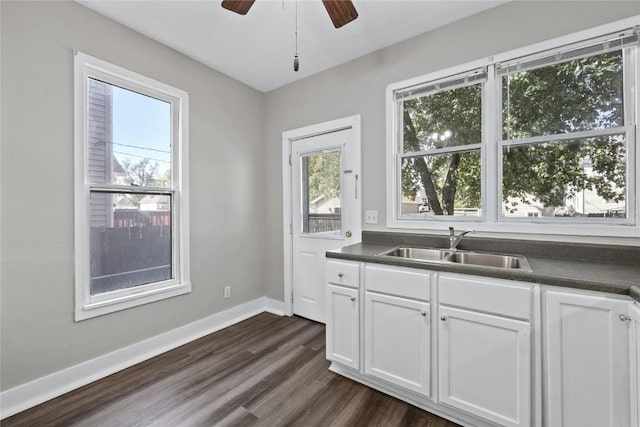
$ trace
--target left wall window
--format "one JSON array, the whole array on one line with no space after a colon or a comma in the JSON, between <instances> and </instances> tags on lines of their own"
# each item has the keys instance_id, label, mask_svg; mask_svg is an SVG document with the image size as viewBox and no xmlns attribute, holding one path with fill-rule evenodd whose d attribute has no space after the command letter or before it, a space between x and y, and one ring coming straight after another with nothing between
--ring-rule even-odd
<instances>
[{"instance_id":1,"label":"left wall window","mask_svg":"<svg viewBox=\"0 0 640 427\"><path fill-rule=\"evenodd\" d=\"M181 90L77 51L75 58L75 191L76 321L190 292L188 253L188 94Z\"/></svg>"}]
</instances>

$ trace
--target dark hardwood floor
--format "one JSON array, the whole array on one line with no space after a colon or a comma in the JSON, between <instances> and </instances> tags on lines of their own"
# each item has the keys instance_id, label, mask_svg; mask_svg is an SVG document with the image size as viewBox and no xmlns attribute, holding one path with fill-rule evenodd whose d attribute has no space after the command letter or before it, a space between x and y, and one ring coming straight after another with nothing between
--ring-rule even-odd
<instances>
[{"instance_id":1,"label":"dark hardwood floor","mask_svg":"<svg viewBox=\"0 0 640 427\"><path fill-rule=\"evenodd\" d=\"M1 422L2 427L32 426L211 426L215 425L254 426L409 426L455 427L455 424L350 380L328 371L329 362L325 360L325 329L323 325L298 317L281 317L264 313L168 352L6 419Z\"/></svg>"}]
</instances>

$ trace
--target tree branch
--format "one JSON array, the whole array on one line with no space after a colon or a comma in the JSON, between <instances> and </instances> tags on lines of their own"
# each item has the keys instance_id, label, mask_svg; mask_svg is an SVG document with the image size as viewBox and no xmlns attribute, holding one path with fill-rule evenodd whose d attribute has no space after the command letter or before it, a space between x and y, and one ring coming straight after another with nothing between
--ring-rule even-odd
<instances>
[{"instance_id":1,"label":"tree branch","mask_svg":"<svg viewBox=\"0 0 640 427\"><path fill-rule=\"evenodd\" d=\"M416 161L415 166L421 178L421 181L430 207L435 215L443 215L443 212L432 177L431 171L429 170L424 157L422 162ZM409 143L410 147L413 151L420 151L419 140L412 120L407 110L405 108L404 115L404 120L405 130L404 134L405 140Z\"/></svg>"}]
</instances>

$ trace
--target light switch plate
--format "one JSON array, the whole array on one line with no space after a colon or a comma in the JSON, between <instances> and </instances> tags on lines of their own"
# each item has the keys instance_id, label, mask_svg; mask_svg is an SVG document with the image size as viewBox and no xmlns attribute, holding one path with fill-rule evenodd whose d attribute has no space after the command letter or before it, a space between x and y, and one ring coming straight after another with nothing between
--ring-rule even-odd
<instances>
[{"instance_id":1,"label":"light switch plate","mask_svg":"<svg viewBox=\"0 0 640 427\"><path fill-rule=\"evenodd\" d=\"M376 210L366 210L365 213L365 223L370 224L377 224L378 222L378 211Z\"/></svg>"}]
</instances>

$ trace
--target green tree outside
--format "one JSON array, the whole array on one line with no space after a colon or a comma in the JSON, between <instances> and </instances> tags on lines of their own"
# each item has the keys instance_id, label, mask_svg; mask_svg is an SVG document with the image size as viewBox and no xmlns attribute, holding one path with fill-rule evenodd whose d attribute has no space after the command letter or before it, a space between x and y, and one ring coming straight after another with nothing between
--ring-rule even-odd
<instances>
[{"instance_id":1,"label":"green tree outside","mask_svg":"<svg viewBox=\"0 0 640 427\"><path fill-rule=\"evenodd\" d=\"M502 92L502 138L507 140L623 126L623 63L621 51L608 53L515 73L504 74L501 78ZM623 202L625 197L625 142L621 135L607 135L560 142L552 140L536 144L519 145L506 149L503 154L503 201L507 211L514 209L507 201L516 199L524 203L531 199L548 207L563 206L565 199L583 190L595 190L598 196L607 200ZM460 147L481 142L481 115L482 89L479 83L405 101L403 110L404 134L403 146L405 153L445 147ZM424 190L430 207L435 215L454 215L454 208L480 208L480 153L477 149L434 156L418 156L407 159L402 166L402 187L404 195L414 199L420 189ZM585 173L585 163L591 166L591 173Z\"/></svg>"}]
</instances>

